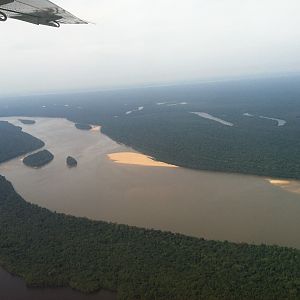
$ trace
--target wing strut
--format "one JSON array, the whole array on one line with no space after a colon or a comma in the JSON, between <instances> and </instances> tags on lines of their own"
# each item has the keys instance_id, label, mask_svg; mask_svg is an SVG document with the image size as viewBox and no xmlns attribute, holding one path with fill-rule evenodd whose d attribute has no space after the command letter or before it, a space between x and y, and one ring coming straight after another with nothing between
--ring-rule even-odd
<instances>
[{"instance_id":1,"label":"wing strut","mask_svg":"<svg viewBox=\"0 0 300 300\"><path fill-rule=\"evenodd\" d=\"M0 21L6 21L7 19L7 15L4 13L0 11Z\"/></svg>"},{"instance_id":2,"label":"wing strut","mask_svg":"<svg viewBox=\"0 0 300 300\"><path fill-rule=\"evenodd\" d=\"M50 26L59 28L60 27L60 23L56 21L50 21L48 25Z\"/></svg>"}]
</instances>

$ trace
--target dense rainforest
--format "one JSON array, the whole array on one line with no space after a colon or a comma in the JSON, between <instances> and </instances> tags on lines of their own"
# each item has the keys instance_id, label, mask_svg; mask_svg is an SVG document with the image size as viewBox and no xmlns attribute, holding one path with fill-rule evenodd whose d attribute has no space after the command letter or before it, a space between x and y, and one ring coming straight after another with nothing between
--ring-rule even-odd
<instances>
[{"instance_id":1,"label":"dense rainforest","mask_svg":"<svg viewBox=\"0 0 300 300\"><path fill-rule=\"evenodd\" d=\"M35 150L40 148L44 146L44 143L40 140L28 134L23 132L20 127L17 127L7 122L0 121L0 163Z\"/></svg>"},{"instance_id":2,"label":"dense rainforest","mask_svg":"<svg viewBox=\"0 0 300 300\"><path fill-rule=\"evenodd\" d=\"M63 117L79 124L99 124L103 133L117 141L164 162L194 169L251 174L279 178L293 178L300 179L300 76L281 78L237 81L164 87L158 87L61 95L35 96L11 99L7 103L3 100L0 116L21 115L30 116ZM205 112L235 125L231 127L191 114L191 112ZM278 126L276 122L262 117L282 119L287 122L284 126Z\"/></svg>"},{"instance_id":3,"label":"dense rainforest","mask_svg":"<svg viewBox=\"0 0 300 300\"><path fill-rule=\"evenodd\" d=\"M250 174L280 178L293 178L300 179L300 123L287 117L289 124L279 127L271 122L256 118L245 117L241 114L228 115L226 119L237 125L231 127L222 125L210 120L205 119L185 111L175 111L171 112L160 112L156 114L146 114L128 118L119 118L106 121L101 128L102 132L118 142L128 145L141 152L157 159L171 164L194 169ZM207 110L216 117L222 117L223 113L219 110Z\"/></svg>"},{"instance_id":4,"label":"dense rainforest","mask_svg":"<svg viewBox=\"0 0 300 300\"><path fill-rule=\"evenodd\" d=\"M14 190L11 184L1 175L0 180L0 262L7 270L24 278L28 285L34 287L52 287L69 286L80 291L88 293L101 289L117 291L119 299L172 300L227 299L300 299L300 251L276 246L260 246L210 241L159 231L149 230L74 217L56 213L25 202Z\"/></svg>"},{"instance_id":5,"label":"dense rainforest","mask_svg":"<svg viewBox=\"0 0 300 300\"><path fill-rule=\"evenodd\" d=\"M44 166L49 163L54 159L54 155L50 152L47 150L41 150L41 151L34 153L24 158L23 161L24 164L30 167L38 168Z\"/></svg>"},{"instance_id":6,"label":"dense rainforest","mask_svg":"<svg viewBox=\"0 0 300 300\"><path fill-rule=\"evenodd\" d=\"M252 299L300 299L300 250L274 246L260 246L203 240L176 234L96 221L59 214L26 202L14 191L13 187L4 177L0 176L0 264L10 272L20 276L32 287L47 287L69 286L80 291L89 293L103 288L116 291L119 299L134 300L141 299L148 300ZM209 142L205 145L205 137L201 139L204 149L211 149L214 158L218 158L212 143L225 142L228 136L234 135L218 154L226 153L235 145L240 145L241 157L247 157L263 149L267 149L255 164L254 173L263 165L268 153L273 160L269 162L268 172L282 168L282 173L296 177L299 163L298 150L300 113L296 95L289 97L290 107L275 97L286 97L286 91L268 94L278 100L271 103L264 98L263 104L258 101L251 103L231 101L224 91L225 102L199 100L200 92L208 99L215 98L207 91L190 92L181 90L172 93L172 100L169 92L149 92L143 101L144 109L126 116L126 111L139 105L145 90L125 96L105 93L106 101L120 96L120 102L112 101L98 102L98 93L93 100L83 101L83 96L70 100L74 104L65 108L63 104L66 99L59 105L54 106L53 98L32 100L27 103L11 101L9 107L1 111L1 115L17 115L65 117L76 122L104 125L104 132L111 130L110 135L148 153L157 152L167 162L183 154L185 147L191 147L198 130L207 129ZM23 133L21 129L0 121L0 162L43 146L43 142ZM237 124L237 128L226 128L189 114L189 111L205 111ZM271 113L286 120L288 125L280 128L265 120L244 118L241 113L246 111L254 115ZM169 101L178 102L185 95L189 104L180 106L157 105L156 101ZM199 148L186 154L199 161ZM249 164L249 158L245 163L241 160L236 163L240 170ZM178 144L177 153L170 148L174 141ZM182 166L187 163L182 155ZM163 131L170 132L170 139ZM212 168L215 160L207 168ZM295 169L290 165L293 160ZM135 140L135 132L139 139ZM281 156L282 150L286 157Z\"/></svg>"}]
</instances>

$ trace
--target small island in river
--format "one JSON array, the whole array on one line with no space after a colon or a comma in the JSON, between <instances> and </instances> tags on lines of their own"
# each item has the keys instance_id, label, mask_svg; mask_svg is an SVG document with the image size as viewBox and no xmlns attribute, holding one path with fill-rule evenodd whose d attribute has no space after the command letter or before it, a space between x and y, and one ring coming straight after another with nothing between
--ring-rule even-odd
<instances>
[{"instance_id":1,"label":"small island in river","mask_svg":"<svg viewBox=\"0 0 300 300\"><path fill-rule=\"evenodd\" d=\"M24 164L30 167L37 168L41 167L51 162L54 158L53 154L47 150L43 150L36 153L30 155L24 158L23 161Z\"/></svg>"},{"instance_id":2,"label":"small island in river","mask_svg":"<svg viewBox=\"0 0 300 300\"><path fill-rule=\"evenodd\" d=\"M76 167L77 165L77 160L74 158L70 156L68 156L66 162L69 168L70 167Z\"/></svg>"},{"instance_id":3,"label":"small island in river","mask_svg":"<svg viewBox=\"0 0 300 300\"><path fill-rule=\"evenodd\" d=\"M23 124L28 125L32 125L36 123L36 121L34 120L23 119L19 119L19 121Z\"/></svg>"},{"instance_id":4,"label":"small island in river","mask_svg":"<svg viewBox=\"0 0 300 300\"><path fill-rule=\"evenodd\" d=\"M91 130L92 128L92 126L88 124L76 123L75 126L77 129L84 130Z\"/></svg>"}]
</instances>

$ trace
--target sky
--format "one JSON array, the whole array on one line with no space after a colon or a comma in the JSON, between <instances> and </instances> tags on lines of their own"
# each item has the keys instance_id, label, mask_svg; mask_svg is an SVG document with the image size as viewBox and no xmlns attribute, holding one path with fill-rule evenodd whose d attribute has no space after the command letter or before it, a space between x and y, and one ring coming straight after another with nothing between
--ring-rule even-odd
<instances>
[{"instance_id":1,"label":"sky","mask_svg":"<svg viewBox=\"0 0 300 300\"><path fill-rule=\"evenodd\" d=\"M179 82L200 81L241 77L293 73L300 71L300 0L108 0L52 0L57 4L79 17L94 23L87 25L68 25L57 28L34 25L10 19L6 22L0 23L1 43L0 52L1 58L0 95L39 93L125 87L130 86L167 84Z\"/></svg>"}]
</instances>

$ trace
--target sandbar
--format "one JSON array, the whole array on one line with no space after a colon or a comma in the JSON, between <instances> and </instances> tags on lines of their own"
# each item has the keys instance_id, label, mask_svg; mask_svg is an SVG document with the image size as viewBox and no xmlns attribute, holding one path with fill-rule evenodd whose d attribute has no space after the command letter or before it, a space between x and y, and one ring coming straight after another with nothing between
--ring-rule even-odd
<instances>
[{"instance_id":1,"label":"sandbar","mask_svg":"<svg viewBox=\"0 0 300 300\"><path fill-rule=\"evenodd\" d=\"M117 153L107 154L108 158L116 163L120 164L135 165L153 167L178 168L177 167L177 166L157 161L150 157L139 153L131 152L119 152L121 153Z\"/></svg>"}]
</instances>

